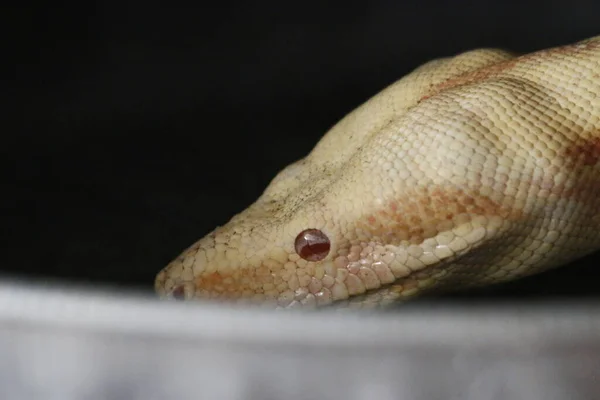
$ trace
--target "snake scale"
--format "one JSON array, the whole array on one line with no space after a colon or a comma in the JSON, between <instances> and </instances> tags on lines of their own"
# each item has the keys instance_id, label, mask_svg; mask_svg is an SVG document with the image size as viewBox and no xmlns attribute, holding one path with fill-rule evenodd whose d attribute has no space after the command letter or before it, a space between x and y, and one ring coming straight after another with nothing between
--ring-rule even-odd
<instances>
[{"instance_id":1,"label":"snake scale","mask_svg":"<svg viewBox=\"0 0 600 400\"><path fill-rule=\"evenodd\" d=\"M316 145L308 155L279 172L255 203L191 246L156 275L155 288L162 297L261 304L278 308L311 308L327 305L357 308L382 306L435 290L452 290L509 281L568 263L600 248L600 36L576 43L520 55L497 49L477 49L426 63L388 87L339 121Z\"/></svg>"}]
</instances>

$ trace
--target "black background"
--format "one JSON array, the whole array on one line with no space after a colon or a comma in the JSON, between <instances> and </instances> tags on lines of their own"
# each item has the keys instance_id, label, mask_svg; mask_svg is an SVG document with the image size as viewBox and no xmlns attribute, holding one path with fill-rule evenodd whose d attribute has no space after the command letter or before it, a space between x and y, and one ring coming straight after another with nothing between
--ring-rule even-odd
<instances>
[{"instance_id":1,"label":"black background","mask_svg":"<svg viewBox=\"0 0 600 400\"><path fill-rule=\"evenodd\" d=\"M286 2L282 1L199 3L193 8L165 2L127 0L119 2L78 2L47 5L21 5L2 11L6 22L4 60L8 69L4 97L5 122L2 132L2 247L0 266L4 274L44 282L55 280L150 290L155 273L184 248L253 202L279 169L306 154L330 126L369 97L425 61L478 47L491 46L526 52L600 35L600 3L593 1L498 2L470 1L402 1ZM598 255L536 277L461 296L502 299L515 297L599 296L594 265Z\"/></svg>"}]
</instances>

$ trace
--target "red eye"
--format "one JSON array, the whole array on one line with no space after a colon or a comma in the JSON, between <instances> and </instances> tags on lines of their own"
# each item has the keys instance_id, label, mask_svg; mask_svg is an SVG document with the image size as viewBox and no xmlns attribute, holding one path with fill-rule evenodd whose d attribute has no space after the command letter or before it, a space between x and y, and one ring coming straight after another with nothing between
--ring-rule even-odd
<instances>
[{"instance_id":1,"label":"red eye","mask_svg":"<svg viewBox=\"0 0 600 400\"><path fill-rule=\"evenodd\" d=\"M317 229L308 229L301 232L295 239L295 250L300 257L308 261L318 261L323 259L328 255L330 248L330 242L328 237L321 231Z\"/></svg>"}]
</instances>

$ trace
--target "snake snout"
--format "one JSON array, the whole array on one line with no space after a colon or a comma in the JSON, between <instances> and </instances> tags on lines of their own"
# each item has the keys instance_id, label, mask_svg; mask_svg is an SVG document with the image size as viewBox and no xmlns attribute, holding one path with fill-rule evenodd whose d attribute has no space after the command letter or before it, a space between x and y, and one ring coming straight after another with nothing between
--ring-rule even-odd
<instances>
[{"instance_id":1,"label":"snake snout","mask_svg":"<svg viewBox=\"0 0 600 400\"><path fill-rule=\"evenodd\" d=\"M188 300L194 297L194 286L193 282L188 282L180 278L175 278L175 279L168 277L166 273L162 272L157 277L155 283L155 289L158 295L162 298L180 301Z\"/></svg>"},{"instance_id":2,"label":"snake snout","mask_svg":"<svg viewBox=\"0 0 600 400\"><path fill-rule=\"evenodd\" d=\"M191 289L191 283L178 283L173 286L168 292L166 297L174 300L181 301L187 300L191 299L194 295L193 287Z\"/></svg>"}]
</instances>

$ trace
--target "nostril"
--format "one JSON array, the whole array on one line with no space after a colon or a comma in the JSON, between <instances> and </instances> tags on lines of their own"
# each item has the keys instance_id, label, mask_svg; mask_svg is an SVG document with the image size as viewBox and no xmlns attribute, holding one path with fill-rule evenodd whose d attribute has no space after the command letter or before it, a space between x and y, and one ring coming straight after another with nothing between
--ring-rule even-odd
<instances>
[{"instance_id":1,"label":"nostril","mask_svg":"<svg viewBox=\"0 0 600 400\"><path fill-rule=\"evenodd\" d=\"M171 292L171 294L172 298L176 300L181 301L185 300L185 290L184 285L180 284L180 285L175 286Z\"/></svg>"}]
</instances>

